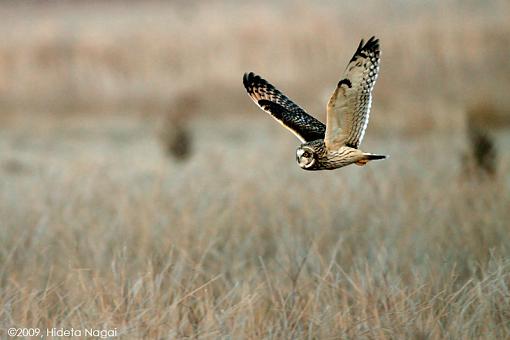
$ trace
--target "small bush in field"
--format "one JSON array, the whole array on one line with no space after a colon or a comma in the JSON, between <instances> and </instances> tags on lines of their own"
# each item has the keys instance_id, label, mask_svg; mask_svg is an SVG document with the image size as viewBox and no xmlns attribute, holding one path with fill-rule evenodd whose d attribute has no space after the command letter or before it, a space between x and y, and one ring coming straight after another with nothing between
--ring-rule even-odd
<instances>
[{"instance_id":1,"label":"small bush in field","mask_svg":"<svg viewBox=\"0 0 510 340\"><path fill-rule=\"evenodd\" d=\"M495 177L497 170L497 149L495 141L490 131L490 127L493 125L493 121L497 115L494 114L495 110L492 106L484 105L478 105L467 110L466 118L468 146L468 151L463 154L462 161L465 174L469 176L484 177Z\"/></svg>"},{"instance_id":2,"label":"small bush in field","mask_svg":"<svg viewBox=\"0 0 510 340\"><path fill-rule=\"evenodd\" d=\"M168 156L178 160L184 160L191 156L192 152L193 137L189 125L189 121L196 111L198 107L198 100L194 97L192 93L186 93L181 95L174 101L173 105L166 113L160 134L160 138L165 152Z\"/></svg>"}]
</instances>

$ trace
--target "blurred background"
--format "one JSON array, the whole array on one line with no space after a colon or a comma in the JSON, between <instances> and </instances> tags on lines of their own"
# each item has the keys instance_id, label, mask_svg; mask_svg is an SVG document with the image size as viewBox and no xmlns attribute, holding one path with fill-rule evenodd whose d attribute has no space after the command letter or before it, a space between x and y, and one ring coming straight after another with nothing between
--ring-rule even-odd
<instances>
[{"instance_id":1,"label":"blurred background","mask_svg":"<svg viewBox=\"0 0 510 340\"><path fill-rule=\"evenodd\" d=\"M129 112L147 116L165 112L186 92L202 105L201 116L236 115L253 115L256 111L250 110L238 81L244 72L253 70L282 86L303 104L322 117L325 101L361 38L377 35L381 40L384 56L377 92L377 103L374 130L378 130L384 116L384 130L418 129L418 121L428 131L457 123L459 109L478 101L503 105L509 80L507 1L476 2L369 1L362 6L351 0L339 5L334 1L322 1L314 5L297 1L241 3L224 1L207 4L192 1L88 3L51 2L7 2L2 4L1 68L0 99L4 112L37 111L64 114L99 112L108 113Z\"/></svg>"},{"instance_id":2,"label":"blurred background","mask_svg":"<svg viewBox=\"0 0 510 340\"><path fill-rule=\"evenodd\" d=\"M0 294L2 327L117 327L125 338L198 336L207 337L394 337L429 338L504 337L510 334L509 266L510 142L510 4L507 0L481 1L289 1L223 2L52 1L0 2L0 196ZM361 38L379 37L382 51L380 75L375 87L371 119L362 149L391 156L387 161L329 172L305 173L295 164L296 139L253 104L242 86L242 73L252 71L267 79L314 116L325 122L325 106Z\"/></svg>"}]
</instances>

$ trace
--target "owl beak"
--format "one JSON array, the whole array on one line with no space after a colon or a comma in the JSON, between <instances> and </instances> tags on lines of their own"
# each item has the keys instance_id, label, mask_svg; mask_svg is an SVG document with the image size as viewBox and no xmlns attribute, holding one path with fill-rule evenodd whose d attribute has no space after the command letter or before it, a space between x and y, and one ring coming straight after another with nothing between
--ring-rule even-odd
<instances>
[{"instance_id":1,"label":"owl beak","mask_svg":"<svg viewBox=\"0 0 510 340\"><path fill-rule=\"evenodd\" d=\"M312 167L315 163L316 162L315 158L312 158L310 162L309 163L305 163L301 166L304 168L308 169Z\"/></svg>"}]
</instances>

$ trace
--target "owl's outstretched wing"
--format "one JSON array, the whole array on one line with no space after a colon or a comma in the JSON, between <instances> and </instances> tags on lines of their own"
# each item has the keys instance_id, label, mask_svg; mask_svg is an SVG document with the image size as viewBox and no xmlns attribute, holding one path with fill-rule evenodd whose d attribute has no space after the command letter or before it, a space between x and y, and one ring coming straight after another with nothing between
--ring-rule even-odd
<instances>
[{"instance_id":1,"label":"owl's outstretched wing","mask_svg":"<svg viewBox=\"0 0 510 340\"><path fill-rule=\"evenodd\" d=\"M248 93L252 99L260 108L268 113L300 139L303 143L319 139L323 139L325 135L326 127L323 123L309 115L301 108L273 86L261 77L250 72L244 74L243 83Z\"/></svg>"},{"instance_id":2,"label":"owl's outstretched wing","mask_svg":"<svg viewBox=\"0 0 510 340\"><path fill-rule=\"evenodd\" d=\"M379 40L372 36L365 44L362 39L359 45L347 67L343 77L339 82L327 105L327 127L325 141L327 148L336 149L343 145L355 148L358 148L362 140L368 124L369 116L371 105L371 93L377 78L379 69L380 52L379 47Z\"/></svg>"}]
</instances>

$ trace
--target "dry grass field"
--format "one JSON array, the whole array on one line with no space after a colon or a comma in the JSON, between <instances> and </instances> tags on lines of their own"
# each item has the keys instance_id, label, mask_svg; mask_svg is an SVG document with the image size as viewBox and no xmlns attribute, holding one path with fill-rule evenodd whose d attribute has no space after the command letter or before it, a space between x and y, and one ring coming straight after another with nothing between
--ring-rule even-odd
<instances>
[{"instance_id":1,"label":"dry grass field","mask_svg":"<svg viewBox=\"0 0 510 340\"><path fill-rule=\"evenodd\" d=\"M361 8L357 2L260 2L253 4L231 2L115 3L2 3L0 47L0 338L7 338L8 328L71 329L116 330L116 339L510 339L510 104L507 97L510 86L510 7L506 1L475 2L366 1ZM361 37L374 34L381 38L382 64L364 149L391 155L388 160L333 171L305 172L295 164L296 139L254 106L241 87L244 71L258 71L322 120L327 99ZM490 132L497 150L493 176L466 174L463 155L471 148L466 135L466 117ZM193 143L185 159L171 158L166 143L174 120Z\"/></svg>"}]
</instances>

